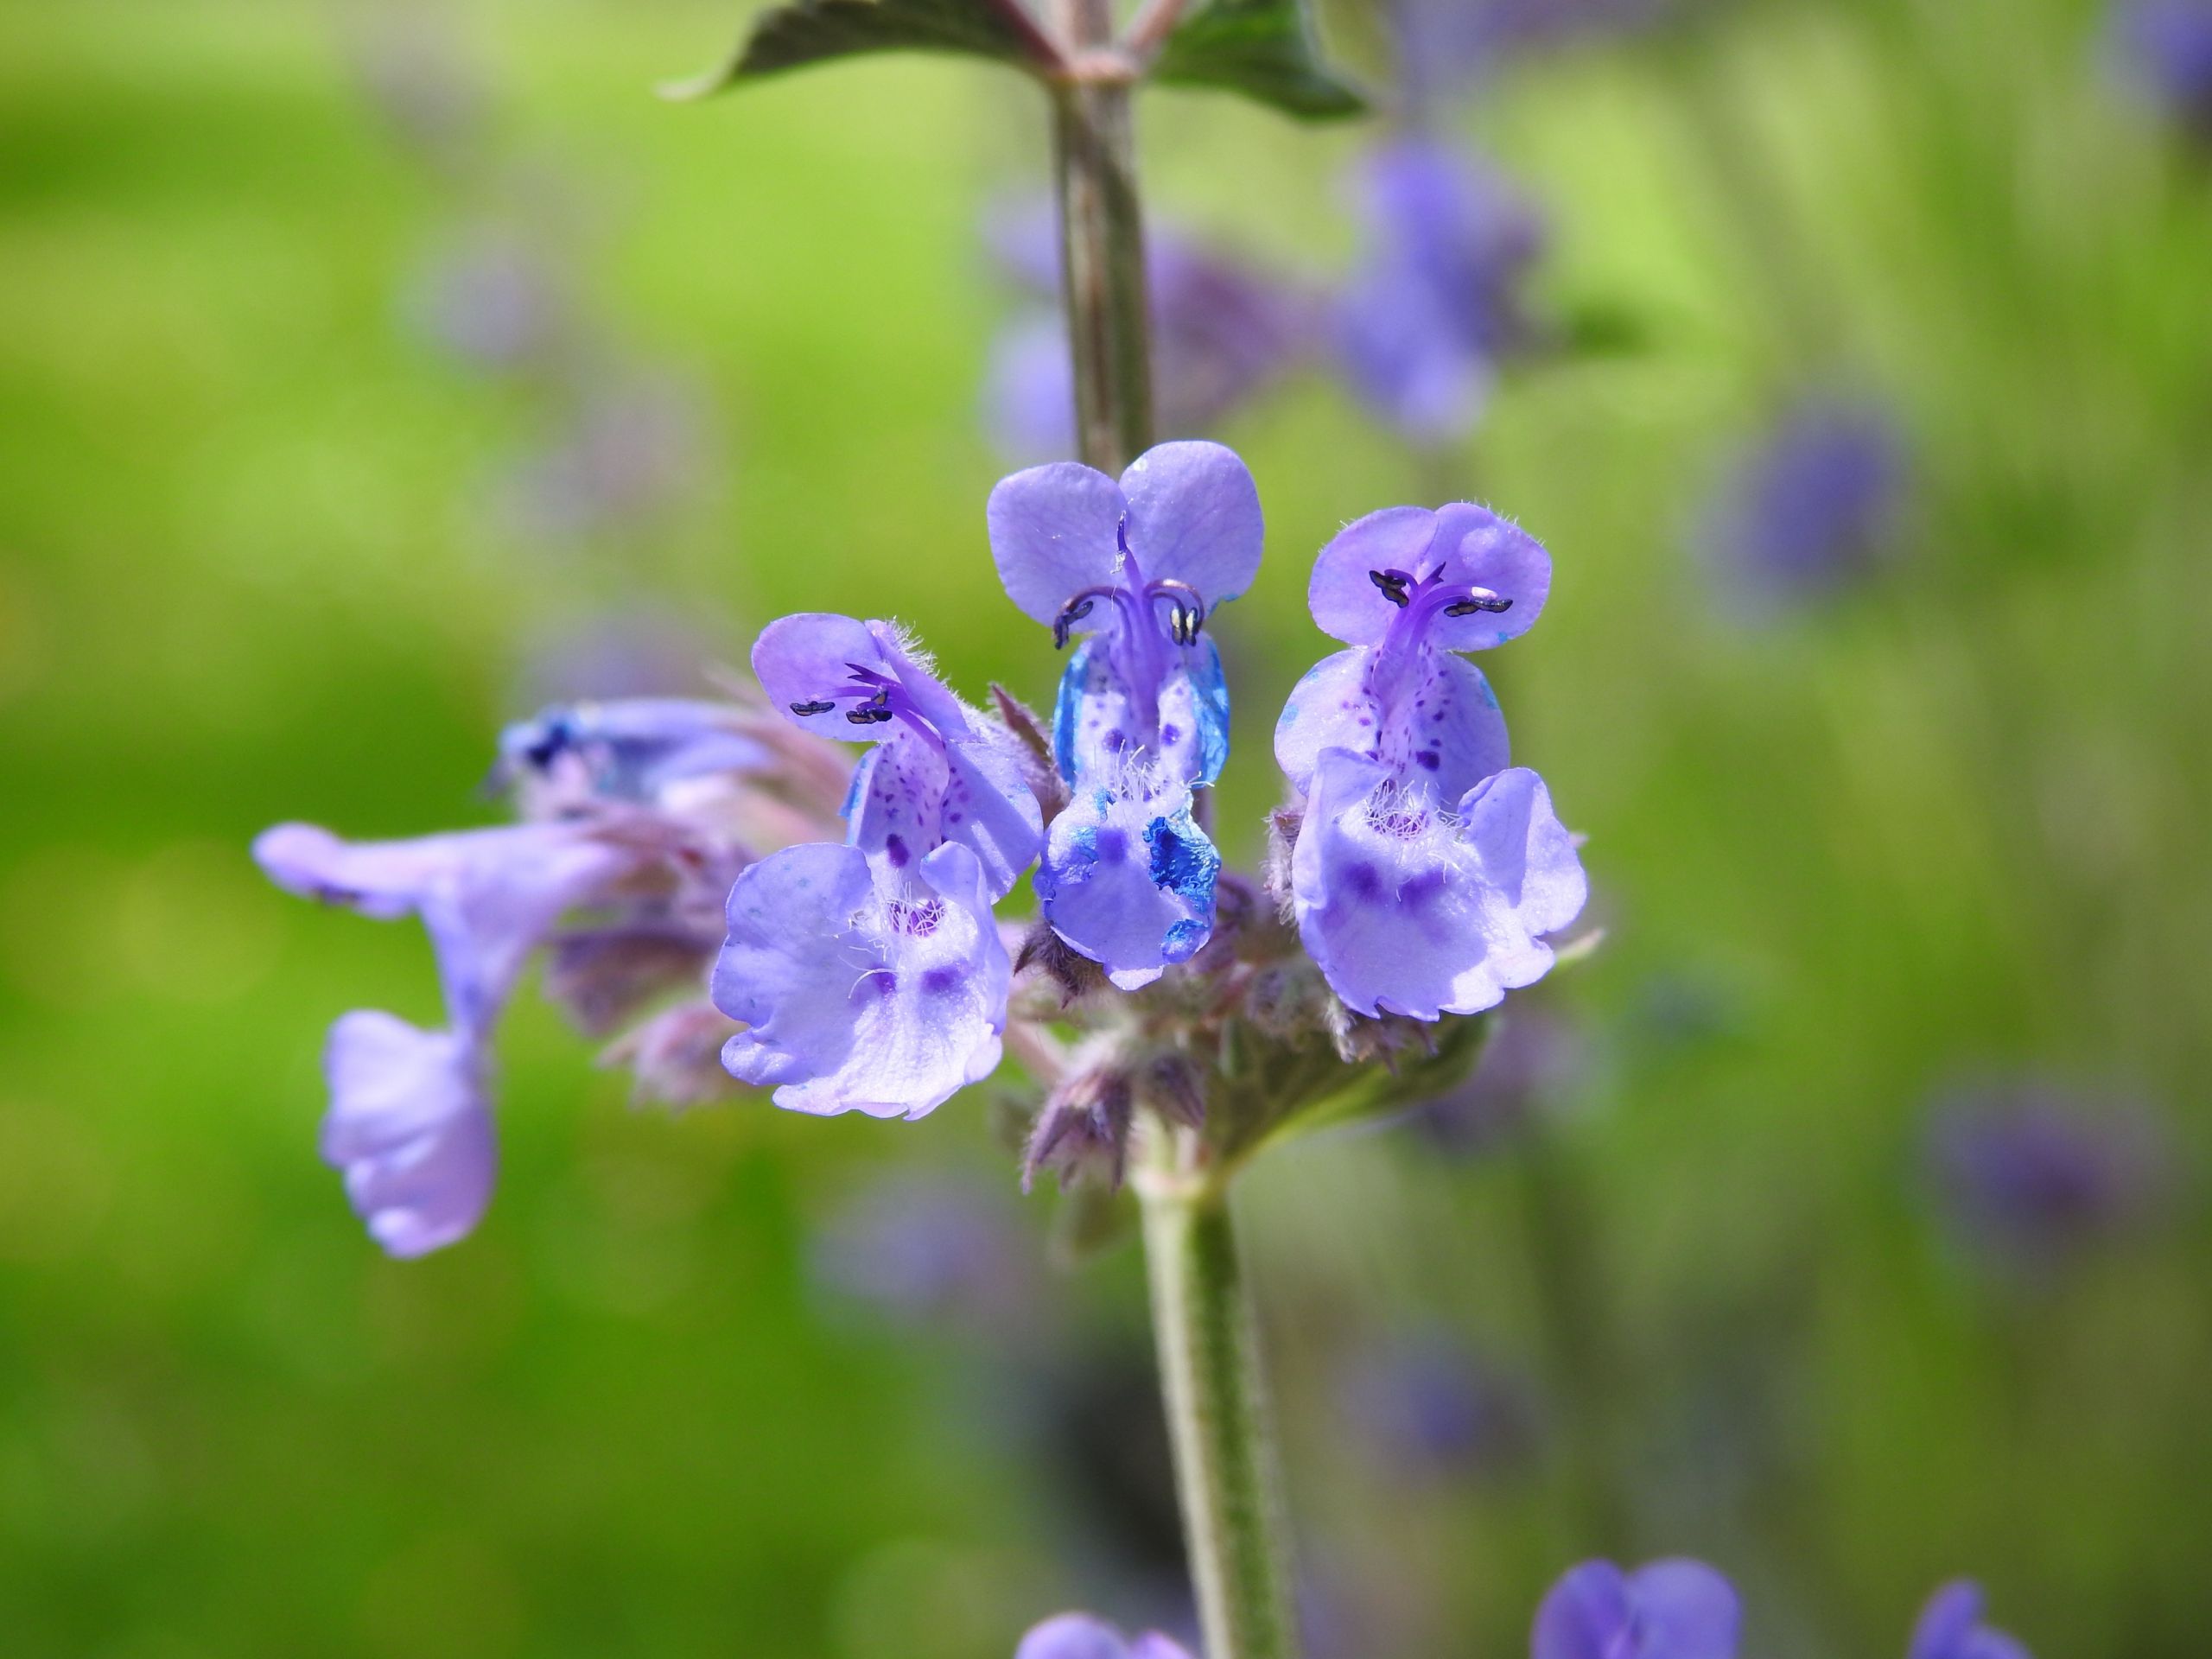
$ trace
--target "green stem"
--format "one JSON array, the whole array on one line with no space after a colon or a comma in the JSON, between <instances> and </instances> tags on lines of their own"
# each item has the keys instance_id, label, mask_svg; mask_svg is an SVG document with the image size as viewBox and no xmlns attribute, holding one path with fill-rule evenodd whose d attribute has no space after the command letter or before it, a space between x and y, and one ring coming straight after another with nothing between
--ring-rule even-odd
<instances>
[{"instance_id":1,"label":"green stem","mask_svg":"<svg viewBox=\"0 0 2212 1659\"><path fill-rule=\"evenodd\" d=\"M1158 1160L1138 1172L1156 1341L1189 1560L1207 1659L1298 1659L1298 1641L1286 1588L1274 1451L1258 1357L1256 1328L1226 1199L1224 1174L1205 1179L1189 1173L1177 1136L1155 1123ZM1079 457L1088 465L1116 474L1152 444L1154 420L1142 219L1135 169L1129 85L1111 76L1085 79L1079 75L1053 86L1054 150ZM1112 60L1113 0L1052 0L1052 18L1077 66ZM1147 15L1173 20L1173 6Z\"/></svg>"},{"instance_id":2,"label":"green stem","mask_svg":"<svg viewBox=\"0 0 2212 1659\"><path fill-rule=\"evenodd\" d=\"M1153 1316L1185 1533L1207 1659L1294 1659L1300 1649L1279 1541L1282 1529L1272 1436L1257 1348L1257 1330L1225 1193L1217 1184L1191 1184L1162 1171L1139 1176Z\"/></svg>"},{"instance_id":3,"label":"green stem","mask_svg":"<svg viewBox=\"0 0 2212 1659\"><path fill-rule=\"evenodd\" d=\"M1153 417L1147 302L1142 222L1135 168L1130 87L1124 80L1074 80L1056 84L1052 90L1056 181L1062 238L1064 291L1072 356L1078 454L1088 464L1115 475L1152 443ZM1077 57L1111 52L1113 24L1111 0L1054 0L1055 18Z\"/></svg>"}]
</instances>

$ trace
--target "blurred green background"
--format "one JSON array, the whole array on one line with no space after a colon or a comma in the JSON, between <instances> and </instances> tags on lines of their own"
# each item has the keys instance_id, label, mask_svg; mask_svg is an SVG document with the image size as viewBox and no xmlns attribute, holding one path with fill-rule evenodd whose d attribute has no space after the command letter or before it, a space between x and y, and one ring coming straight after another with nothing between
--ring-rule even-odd
<instances>
[{"instance_id":1,"label":"blurred green background","mask_svg":"<svg viewBox=\"0 0 2212 1659\"><path fill-rule=\"evenodd\" d=\"M413 1265L382 1260L314 1154L324 1027L359 1004L432 1018L436 992L419 931L313 910L264 885L245 846L282 817L384 836L481 820L493 734L620 636L739 662L760 622L797 607L907 619L971 697L996 677L1042 701L1054 665L992 579L981 506L1001 468L977 430L977 382L1007 300L979 250L985 204L1043 182L1041 110L1012 77L952 61L871 61L682 109L647 92L726 48L741 13L694 0L471 0L416 17L432 60L393 69L391 10L207 0L9 0L0 48L0 1649L28 1656L753 1655L763 1659L983 1659L1070 1600L1134 1619L1162 1573L1138 1265L1127 1250L1061 1280L1042 1266L1052 1198L1020 1203L981 1098L917 1124L794 1119L760 1104L645 1113L533 998L504 1035L499 1192L476 1237ZM1625 343L1510 377L1455 485L1520 518L1557 562L1546 626L1496 660L1517 745L1588 841L1605 950L1541 995L1588 1055L1541 1131L1474 1159L1393 1130L1285 1152L1248 1192L1318 1639L1333 1655L1514 1655L1542 1586L1581 1556L1700 1554L1738 1579L1758 1656L1896 1655L1923 1594L1965 1572L2043 1659L2195 1659L2212 1624L2212 1249L2200 1197L2212 886L2212 176L2107 73L2097 7L2067 0L1748 4L1516 67L1465 110L1465 128L1552 216L1542 305L1619 321ZM1930 1097L1979 1068L2075 1078L2152 1103L2170 1139L2164 1202L2049 1274L1991 1273L1932 1214L1920 1152ZM1910 443L1911 508L1891 567L1833 602L1747 625L1684 540L1720 456L1799 389L1840 377L1886 399ZM1232 856L1255 857L1274 712L1323 642L1302 611L1306 564L1343 520L1431 492L1424 466L1315 375L1233 420L1270 517L1268 567L1223 627L1240 702L1221 821ZM1153 211L1319 276L1352 257L1342 180L1363 133L1299 128L1231 99L1159 94L1141 112ZM1361 1450L1335 1379L1401 1331L1442 1332L1532 1378L1535 1447L1502 1468L1410 1481ZM899 1320L823 1282L818 1234L903 1170L979 1192L1025 1287L969 1317ZM419 327L425 260L490 228L551 258L592 343L554 376L474 372ZM495 111L465 161L394 129L392 73L435 103L444 51ZM613 447L619 514L575 508L594 398L641 388L645 456Z\"/></svg>"}]
</instances>

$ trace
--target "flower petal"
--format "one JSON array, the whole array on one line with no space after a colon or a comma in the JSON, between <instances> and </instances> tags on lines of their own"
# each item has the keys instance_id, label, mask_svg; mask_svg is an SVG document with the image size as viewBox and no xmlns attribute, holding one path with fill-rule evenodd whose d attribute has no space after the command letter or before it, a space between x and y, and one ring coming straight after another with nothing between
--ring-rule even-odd
<instances>
[{"instance_id":1,"label":"flower petal","mask_svg":"<svg viewBox=\"0 0 2212 1659\"><path fill-rule=\"evenodd\" d=\"M1102 964L1117 986L1132 990L1157 979L1167 966L1188 959L1211 935L1220 858L1192 816L1190 791L1149 768L1124 769L1114 785L1083 789L1052 824L1036 885L1046 918L1058 936L1078 953Z\"/></svg>"},{"instance_id":2,"label":"flower petal","mask_svg":"<svg viewBox=\"0 0 2212 1659\"><path fill-rule=\"evenodd\" d=\"M1642 1636L1636 1659L1734 1659L1739 1640L1740 1605L1737 1593L1726 1578L1709 1566L1693 1560L1676 1558L1656 1561L1637 1570L1629 1580Z\"/></svg>"},{"instance_id":3,"label":"flower petal","mask_svg":"<svg viewBox=\"0 0 2212 1659\"><path fill-rule=\"evenodd\" d=\"M1453 503L1433 513L1417 506L1386 509L1356 521L1330 542L1317 559L1309 588L1309 605L1317 625L1335 637L1353 644L1378 644L1401 611L1371 580L1372 571L1395 569L1418 578L1435 574L1449 583L1477 585L1512 601L1509 611L1434 618L1427 634L1430 645L1445 651L1471 651L1501 644L1525 632L1538 620L1548 592L1551 563L1542 546L1520 527L1472 503Z\"/></svg>"},{"instance_id":4,"label":"flower petal","mask_svg":"<svg viewBox=\"0 0 2212 1659\"><path fill-rule=\"evenodd\" d=\"M1446 651L1471 651L1500 645L1527 632L1539 619L1548 594L1552 563L1543 546L1518 525L1475 504L1460 502L1440 508L1429 558L1448 582L1478 585L1511 601L1509 611L1438 619L1428 638L1434 645Z\"/></svg>"},{"instance_id":5,"label":"flower petal","mask_svg":"<svg viewBox=\"0 0 2212 1659\"><path fill-rule=\"evenodd\" d=\"M1043 850L1044 828L1041 810L1023 775L1021 760L1005 741L986 735L973 742L950 744L946 751L949 773L940 824L945 840L966 846L978 859L988 898L994 901L1005 896Z\"/></svg>"},{"instance_id":6,"label":"flower petal","mask_svg":"<svg viewBox=\"0 0 2212 1659\"><path fill-rule=\"evenodd\" d=\"M1574 1567L1553 1585L1538 1608L1532 1635L1531 1659L1623 1659L1634 1615L1625 1574L1610 1560L1591 1560Z\"/></svg>"},{"instance_id":7,"label":"flower petal","mask_svg":"<svg viewBox=\"0 0 2212 1659\"><path fill-rule=\"evenodd\" d=\"M855 849L813 845L786 849L749 868L733 887L728 910L729 937L713 976L715 1006L753 1028L729 1039L724 1065L744 1082L775 1086L778 1105L808 1112L920 1116L997 1065L1011 966L995 925L976 857L964 846L941 846L920 861L918 881L887 890L871 880L866 856Z\"/></svg>"},{"instance_id":8,"label":"flower petal","mask_svg":"<svg viewBox=\"0 0 2212 1659\"><path fill-rule=\"evenodd\" d=\"M1579 912L1587 891L1572 841L1554 815L1541 779L1525 769L1510 769L1469 791L1450 815L1416 784L1399 782L1386 768L1343 749L1330 749L1320 756L1293 863L1294 892L1302 940L1331 985L1352 1009L1372 1017L1386 1011L1425 1019L1485 1009L1548 971L1553 953L1540 936L1566 925Z\"/></svg>"},{"instance_id":9,"label":"flower petal","mask_svg":"<svg viewBox=\"0 0 2212 1659\"><path fill-rule=\"evenodd\" d=\"M888 658L869 625L854 617L826 613L803 613L785 616L767 625L756 641L750 657L754 673L771 702L784 717L819 735L847 741L870 741L889 735L889 725L856 725L846 719L850 702L840 702L829 710L803 715L797 708L833 699L833 695L853 687L853 664L895 677L899 665Z\"/></svg>"},{"instance_id":10,"label":"flower petal","mask_svg":"<svg viewBox=\"0 0 2212 1659\"><path fill-rule=\"evenodd\" d=\"M575 823L524 823L389 842L347 842L318 827L297 823L276 826L256 840L253 855L271 879L288 890L386 919L417 912L433 940L450 1015L456 1027L475 1033L486 1029L511 991L527 957L565 911L599 897L645 861L642 852L600 842Z\"/></svg>"},{"instance_id":11,"label":"flower petal","mask_svg":"<svg viewBox=\"0 0 2212 1659\"><path fill-rule=\"evenodd\" d=\"M1309 584L1309 607L1314 621L1325 633L1352 645L1370 645L1380 642L1398 612L1371 581L1370 571L1395 569L1414 572L1427 556L1436 531L1437 515L1425 508L1409 505L1379 510L1352 522L1328 543L1317 557Z\"/></svg>"},{"instance_id":12,"label":"flower petal","mask_svg":"<svg viewBox=\"0 0 2212 1659\"><path fill-rule=\"evenodd\" d=\"M1274 738L1276 760L1295 789L1303 794L1310 786L1313 771L1324 749L1343 748L1373 760L1380 759L1380 705L1366 687L1367 669L1374 653L1370 648L1356 646L1323 658L1297 683L1280 716Z\"/></svg>"},{"instance_id":13,"label":"flower petal","mask_svg":"<svg viewBox=\"0 0 2212 1659\"><path fill-rule=\"evenodd\" d=\"M1129 506L1118 486L1108 476L1074 461L1062 461L1029 469L1006 478L994 489L987 507L987 524L993 553L1002 583L1015 604L1034 620L1051 626L1071 597L1086 588L1112 582L1118 564L1117 530ZM1111 620L1114 607L1102 603L1077 628L1096 628Z\"/></svg>"},{"instance_id":14,"label":"flower petal","mask_svg":"<svg viewBox=\"0 0 2212 1659\"><path fill-rule=\"evenodd\" d=\"M1027 1631L1016 1650L1014 1659L1130 1659L1128 1647L1116 1628L1088 1614L1065 1613L1046 1620Z\"/></svg>"},{"instance_id":15,"label":"flower petal","mask_svg":"<svg viewBox=\"0 0 2212 1659\"><path fill-rule=\"evenodd\" d=\"M412 1258L454 1243L474 1230L488 1205L497 1161L493 1130L482 1092L481 1062L472 1041L454 1033L424 1031L380 1010L359 1010L343 1015L331 1028L324 1058L332 1101L320 1135L322 1157L342 1172L350 1200L380 1246L395 1257Z\"/></svg>"},{"instance_id":16,"label":"flower petal","mask_svg":"<svg viewBox=\"0 0 2212 1659\"><path fill-rule=\"evenodd\" d=\"M1972 1580L1961 1579L1945 1583L1930 1596L1917 1617L1907 1659L1980 1659L1971 1643L1981 1619L1985 1599L1980 1586Z\"/></svg>"},{"instance_id":17,"label":"flower petal","mask_svg":"<svg viewBox=\"0 0 2212 1659\"><path fill-rule=\"evenodd\" d=\"M1323 749L1339 747L1382 762L1397 776L1421 779L1440 800L1451 800L1509 765L1510 745L1503 716L1487 679L1475 665L1455 655L1430 650L1416 652L1409 664L1410 683L1395 689L1398 715L1393 720L1370 683L1376 671L1377 654L1372 648L1355 647L1325 658L1298 683L1278 722L1274 747L1278 763L1298 790L1306 791Z\"/></svg>"},{"instance_id":18,"label":"flower petal","mask_svg":"<svg viewBox=\"0 0 2212 1659\"><path fill-rule=\"evenodd\" d=\"M1137 458L1122 475L1120 491L1128 501L1129 543L1147 580L1180 580L1197 590L1211 610L1244 593L1258 570L1264 543L1264 521L1255 485L1243 461L1231 450L1215 443L1188 441L1160 444Z\"/></svg>"},{"instance_id":19,"label":"flower petal","mask_svg":"<svg viewBox=\"0 0 2212 1659\"><path fill-rule=\"evenodd\" d=\"M1194 645L1184 649L1160 687L1156 709L1148 712L1135 704L1127 686L1116 674L1107 643L1094 639L1077 645L1061 679L1054 711L1054 759L1064 779L1075 785L1083 779L1113 776L1138 757L1155 765L1163 775L1196 786L1212 783L1226 764L1230 734L1229 696L1217 650L1211 639L1203 635Z\"/></svg>"}]
</instances>

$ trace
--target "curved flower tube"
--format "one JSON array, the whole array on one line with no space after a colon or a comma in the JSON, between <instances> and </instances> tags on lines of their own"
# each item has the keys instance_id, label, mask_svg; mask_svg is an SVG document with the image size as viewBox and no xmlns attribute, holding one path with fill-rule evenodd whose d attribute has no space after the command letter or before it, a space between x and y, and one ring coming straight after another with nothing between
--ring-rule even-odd
<instances>
[{"instance_id":1,"label":"curved flower tube","mask_svg":"<svg viewBox=\"0 0 2212 1659\"><path fill-rule=\"evenodd\" d=\"M1038 884L1047 921L1072 950L1101 963L1119 987L1136 989L1195 952L1211 934L1217 855L1192 815L1192 791L1215 780L1227 759L1229 701L1217 652L1204 627L1212 613L1243 592L1258 569L1265 522L1249 473L1234 453L1215 443L1161 444L1137 459L1118 481L1072 461L1033 468L1001 481L986 512L994 556L1008 595L1063 646L1080 637L1062 680L1053 720L1054 759L1075 800L1052 827Z\"/></svg>"},{"instance_id":2,"label":"curved flower tube","mask_svg":"<svg viewBox=\"0 0 2212 1659\"><path fill-rule=\"evenodd\" d=\"M1396 1014L1425 1020L1480 1011L1543 976L1554 957L1543 937L1571 924L1586 899L1586 884L1574 846L1535 772L1510 766L1505 723L1484 677L1456 653L1502 644L1531 626L1548 594L1549 560L1534 538L1482 508L1460 503L1440 510L1391 508L1351 524L1318 557L1308 596L1315 622L1352 647L1319 663L1296 687L1276 727L1276 759L1306 802L1291 868L1294 906L1306 949L1344 1003L1362 1014Z\"/></svg>"}]
</instances>

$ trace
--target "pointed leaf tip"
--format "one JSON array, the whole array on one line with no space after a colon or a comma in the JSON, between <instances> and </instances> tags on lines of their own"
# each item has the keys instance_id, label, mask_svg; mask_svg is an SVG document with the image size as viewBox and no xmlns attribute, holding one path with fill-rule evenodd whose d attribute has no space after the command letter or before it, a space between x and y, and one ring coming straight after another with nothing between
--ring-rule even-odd
<instances>
[{"instance_id":1,"label":"pointed leaf tip","mask_svg":"<svg viewBox=\"0 0 2212 1659\"><path fill-rule=\"evenodd\" d=\"M1234 91L1303 119L1343 118L1366 113L1369 105L1359 92L1329 69L1318 49L1303 0L1200 0L1167 37L1149 77L1160 83Z\"/></svg>"},{"instance_id":2,"label":"pointed leaf tip","mask_svg":"<svg viewBox=\"0 0 2212 1659\"><path fill-rule=\"evenodd\" d=\"M761 14L741 46L721 64L699 74L663 82L655 92L671 101L694 101L721 92L743 81L844 57L903 49L986 57L1033 69L1047 60L1049 43L1034 27L1025 29L1014 5L987 0L797 0Z\"/></svg>"}]
</instances>

